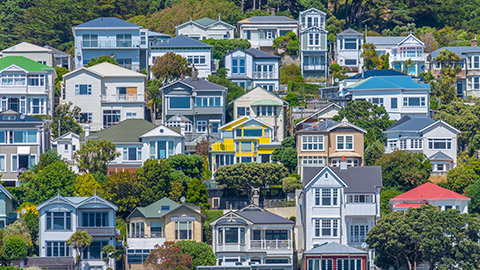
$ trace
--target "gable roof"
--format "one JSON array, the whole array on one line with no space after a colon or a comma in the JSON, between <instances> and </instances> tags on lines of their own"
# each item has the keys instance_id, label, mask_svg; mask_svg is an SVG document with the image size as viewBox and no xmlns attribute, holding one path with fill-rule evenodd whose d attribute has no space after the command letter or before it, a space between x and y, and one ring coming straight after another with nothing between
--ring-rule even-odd
<instances>
[{"instance_id":1,"label":"gable roof","mask_svg":"<svg viewBox=\"0 0 480 270\"><path fill-rule=\"evenodd\" d=\"M9 109L9 110L1 112L0 113L0 123L12 123L10 122L21 123L32 122L39 123L43 123L44 121L35 117L24 115L20 113Z\"/></svg>"},{"instance_id":2,"label":"gable roof","mask_svg":"<svg viewBox=\"0 0 480 270\"><path fill-rule=\"evenodd\" d=\"M454 53L458 56L462 58L466 58L466 53L472 52L476 52L480 51L480 47L476 46L445 46L447 47L442 47L430 53L430 58L431 56L432 61L439 55L441 51L446 50L452 51Z\"/></svg>"},{"instance_id":3,"label":"gable roof","mask_svg":"<svg viewBox=\"0 0 480 270\"><path fill-rule=\"evenodd\" d=\"M263 51L252 48L250 48L245 51L249 53L252 55L256 58L269 58L280 59L280 56L270 54Z\"/></svg>"},{"instance_id":4,"label":"gable roof","mask_svg":"<svg viewBox=\"0 0 480 270\"><path fill-rule=\"evenodd\" d=\"M430 84L421 84L413 80L411 76L386 76L378 77L370 77L353 84L345 87L347 89L351 91L360 90L366 90L389 89L400 89L398 90L407 89L426 89L424 90L430 89Z\"/></svg>"},{"instance_id":5,"label":"gable roof","mask_svg":"<svg viewBox=\"0 0 480 270\"><path fill-rule=\"evenodd\" d=\"M185 204L180 204L166 197L165 197L147 206L143 207L137 207L131 212L127 218L127 221L136 211L146 218L161 218L170 213L182 207L184 207L202 216L204 216ZM162 210L162 206L164 207L168 207L168 210Z\"/></svg>"},{"instance_id":6,"label":"gable roof","mask_svg":"<svg viewBox=\"0 0 480 270\"><path fill-rule=\"evenodd\" d=\"M39 46L27 42L23 42L3 50L2 52L30 52L34 51L47 52L52 52L52 50L51 49Z\"/></svg>"},{"instance_id":7,"label":"gable roof","mask_svg":"<svg viewBox=\"0 0 480 270\"><path fill-rule=\"evenodd\" d=\"M448 161L453 161L453 159L442 152L438 151L440 152L438 152L428 158L431 160L435 160Z\"/></svg>"},{"instance_id":8,"label":"gable roof","mask_svg":"<svg viewBox=\"0 0 480 270\"><path fill-rule=\"evenodd\" d=\"M80 138L80 135L77 134L71 131L68 132L54 139L53 142L59 141L65 138L70 137L76 137Z\"/></svg>"},{"instance_id":9,"label":"gable roof","mask_svg":"<svg viewBox=\"0 0 480 270\"><path fill-rule=\"evenodd\" d=\"M72 71L62 76L67 77L81 71L87 71L95 74L101 77L132 77L147 78L147 76L145 75L117 65L106 62L103 62L90 67L82 67L78 69Z\"/></svg>"},{"instance_id":10,"label":"gable roof","mask_svg":"<svg viewBox=\"0 0 480 270\"><path fill-rule=\"evenodd\" d=\"M294 224L294 222L292 221L270 212L257 206L252 204L242 209L235 212L238 215L250 221L255 224Z\"/></svg>"},{"instance_id":11,"label":"gable roof","mask_svg":"<svg viewBox=\"0 0 480 270\"><path fill-rule=\"evenodd\" d=\"M260 90L266 94L270 95L276 99L281 101L284 104L288 104L286 101L279 97L275 94L272 92L266 90L262 87L261 86L257 86L252 89L246 92L230 102L229 104L231 104L243 97L246 96L247 96L252 93L254 92L252 91Z\"/></svg>"},{"instance_id":12,"label":"gable roof","mask_svg":"<svg viewBox=\"0 0 480 270\"><path fill-rule=\"evenodd\" d=\"M117 124L96 132L92 132L86 139L103 139L108 140L114 143L139 143L140 141L139 137L144 134L153 129L157 127L156 125L143 119L127 119Z\"/></svg>"},{"instance_id":13,"label":"gable roof","mask_svg":"<svg viewBox=\"0 0 480 270\"><path fill-rule=\"evenodd\" d=\"M440 124L445 126L457 133L457 134L462 132L460 131L454 127L444 121L440 119L433 123L428 126L425 127L421 130L419 131L423 132L428 129L436 125L440 125Z\"/></svg>"},{"instance_id":14,"label":"gable roof","mask_svg":"<svg viewBox=\"0 0 480 270\"><path fill-rule=\"evenodd\" d=\"M304 254L313 255L329 254L331 255L335 254L336 255L350 254L361 255L368 255L367 251L365 251L344 245L334 242L330 242L316 247L308 251L304 252Z\"/></svg>"},{"instance_id":15,"label":"gable roof","mask_svg":"<svg viewBox=\"0 0 480 270\"><path fill-rule=\"evenodd\" d=\"M195 91L227 91L227 88L221 85L210 82L210 81L199 78L197 80L193 80L191 76L180 81L194 88Z\"/></svg>"},{"instance_id":16,"label":"gable roof","mask_svg":"<svg viewBox=\"0 0 480 270\"><path fill-rule=\"evenodd\" d=\"M71 55L65 52L48 45L45 45L45 48L52 50L52 51L55 56L69 56Z\"/></svg>"},{"instance_id":17,"label":"gable roof","mask_svg":"<svg viewBox=\"0 0 480 270\"><path fill-rule=\"evenodd\" d=\"M184 35L178 35L164 42L155 45L155 48L181 48L188 47L193 48L191 47L198 48L212 48L212 46L203 42L197 40L192 38L190 38Z\"/></svg>"},{"instance_id":18,"label":"gable roof","mask_svg":"<svg viewBox=\"0 0 480 270\"><path fill-rule=\"evenodd\" d=\"M297 21L291 18L284 16L252 16L254 17L247 18L238 22L239 24L244 23L270 23L274 24L279 23L298 23Z\"/></svg>"},{"instance_id":19,"label":"gable roof","mask_svg":"<svg viewBox=\"0 0 480 270\"><path fill-rule=\"evenodd\" d=\"M335 103L331 102L326 106L324 107L319 109L315 112L307 116L302 120L297 123L296 126L300 125L309 119L318 115L327 110L331 107L333 107L337 109L337 110L341 110L341 106L340 106ZM333 121L332 119L331 121Z\"/></svg>"},{"instance_id":20,"label":"gable roof","mask_svg":"<svg viewBox=\"0 0 480 270\"><path fill-rule=\"evenodd\" d=\"M347 35L350 35L363 36L363 34L351 28L348 28L348 29L341 32L342 33L337 34L337 38L339 36Z\"/></svg>"},{"instance_id":21,"label":"gable roof","mask_svg":"<svg viewBox=\"0 0 480 270\"><path fill-rule=\"evenodd\" d=\"M137 29L141 28L141 27L137 25L120 19L115 17L101 17L94 19L73 27L74 29L77 28L137 28Z\"/></svg>"},{"instance_id":22,"label":"gable roof","mask_svg":"<svg viewBox=\"0 0 480 270\"><path fill-rule=\"evenodd\" d=\"M296 132L300 133L307 132L305 133L314 132L327 132L329 129L330 128L338 124L339 123L335 121L330 119L325 119L327 120L315 123L310 126Z\"/></svg>"},{"instance_id":23,"label":"gable roof","mask_svg":"<svg viewBox=\"0 0 480 270\"><path fill-rule=\"evenodd\" d=\"M203 18L198 19L193 22L195 22L205 27L207 27L207 26L216 22L218 21L211 19L207 17L203 17Z\"/></svg>"},{"instance_id":24,"label":"gable roof","mask_svg":"<svg viewBox=\"0 0 480 270\"><path fill-rule=\"evenodd\" d=\"M0 185L0 192L5 194L5 196L11 200L18 202L14 196L1 184Z\"/></svg>"},{"instance_id":25,"label":"gable roof","mask_svg":"<svg viewBox=\"0 0 480 270\"><path fill-rule=\"evenodd\" d=\"M399 131L406 132L411 131L418 132L435 122L434 120L428 117L413 117L406 115L392 125L385 131L386 133Z\"/></svg>"},{"instance_id":26,"label":"gable roof","mask_svg":"<svg viewBox=\"0 0 480 270\"><path fill-rule=\"evenodd\" d=\"M392 201L399 200L418 200L439 199L456 199L471 200L467 197L455 192L439 186L430 182L424 184L402 194L391 199Z\"/></svg>"},{"instance_id":27,"label":"gable roof","mask_svg":"<svg viewBox=\"0 0 480 270\"><path fill-rule=\"evenodd\" d=\"M53 70L53 68L37 62L28 58L21 56L8 56L0 58L0 71L13 65L14 65L25 70L29 72L45 72L48 70Z\"/></svg>"},{"instance_id":28,"label":"gable roof","mask_svg":"<svg viewBox=\"0 0 480 270\"><path fill-rule=\"evenodd\" d=\"M366 43L372 43L376 45L396 45L403 41L406 37L396 36L391 37L375 36L367 36L366 39Z\"/></svg>"},{"instance_id":29,"label":"gable roof","mask_svg":"<svg viewBox=\"0 0 480 270\"><path fill-rule=\"evenodd\" d=\"M368 70L363 72L363 74L361 73L359 73L346 79L346 80L359 79L364 79L375 76L379 77L386 76L410 76L408 75L403 73L395 70L387 69L385 70Z\"/></svg>"},{"instance_id":30,"label":"gable roof","mask_svg":"<svg viewBox=\"0 0 480 270\"><path fill-rule=\"evenodd\" d=\"M270 128L273 128L273 126L259 119L248 116L247 115L247 119L237 124L232 126L232 129L234 129L251 121L254 121L259 123ZM228 125L227 123L225 126ZM235 121L230 122L231 123Z\"/></svg>"},{"instance_id":31,"label":"gable roof","mask_svg":"<svg viewBox=\"0 0 480 270\"><path fill-rule=\"evenodd\" d=\"M118 207L112 203L101 197L97 195L94 195L90 197L64 197L59 194L55 196L40 204L36 207L38 211L39 210L44 207L52 203L59 202L67 203L76 208L78 208L85 204L89 203L93 200L95 202L100 202L107 205L113 209L113 210L117 211Z\"/></svg>"},{"instance_id":32,"label":"gable roof","mask_svg":"<svg viewBox=\"0 0 480 270\"><path fill-rule=\"evenodd\" d=\"M140 136L140 138L153 137L163 136L178 137L184 137L180 133L173 129L174 128L163 126L165 125L161 125L157 127L156 127L153 129Z\"/></svg>"},{"instance_id":33,"label":"gable roof","mask_svg":"<svg viewBox=\"0 0 480 270\"><path fill-rule=\"evenodd\" d=\"M311 8L310 8L306 10L300 12L300 16L311 11L318 12L316 13L321 13L322 15L326 15L326 13L325 12L313 7Z\"/></svg>"}]
</instances>

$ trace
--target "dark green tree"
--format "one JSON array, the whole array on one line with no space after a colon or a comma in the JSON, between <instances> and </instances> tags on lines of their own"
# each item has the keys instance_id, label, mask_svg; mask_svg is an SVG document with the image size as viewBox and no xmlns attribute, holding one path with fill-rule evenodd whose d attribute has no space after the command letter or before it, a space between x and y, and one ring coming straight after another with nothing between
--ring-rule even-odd
<instances>
[{"instance_id":1,"label":"dark green tree","mask_svg":"<svg viewBox=\"0 0 480 270\"><path fill-rule=\"evenodd\" d=\"M105 62L110 63L115 65L119 65L117 61L113 58L107 55L102 56L97 58L92 58L89 62L85 67L89 67Z\"/></svg>"},{"instance_id":2,"label":"dark green tree","mask_svg":"<svg viewBox=\"0 0 480 270\"><path fill-rule=\"evenodd\" d=\"M103 186L104 192L103 197L107 200L113 203L118 206L118 213L122 218L126 218L140 202L140 197L138 183L136 175L127 171L120 171L110 176L107 182Z\"/></svg>"},{"instance_id":3,"label":"dark green tree","mask_svg":"<svg viewBox=\"0 0 480 270\"><path fill-rule=\"evenodd\" d=\"M364 157L366 166L371 166L375 164L376 160L380 158L385 152L385 149L383 145L380 141L375 141L372 143L368 144L365 150Z\"/></svg>"},{"instance_id":4,"label":"dark green tree","mask_svg":"<svg viewBox=\"0 0 480 270\"><path fill-rule=\"evenodd\" d=\"M145 161L141 168L137 169L138 181L138 187L140 195L138 199L139 199L139 205L146 206L160 199L169 195L172 189L171 182L175 179L172 179L171 171L173 170L168 162L164 160L148 159L150 160Z\"/></svg>"},{"instance_id":5,"label":"dark green tree","mask_svg":"<svg viewBox=\"0 0 480 270\"><path fill-rule=\"evenodd\" d=\"M61 104L56 106L54 116L52 121L49 126L52 136L56 138L71 131L72 132L78 135L84 132L82 128L79 123L75 120L79 117L81 110L78 106L74 106L70 101L69 103Z\"/></svg>"},{"instance_id":6,"label":"dark green tree","mask_svg":"<svg viewBox=\"0 0 480 270\"><path fill-rule=\"evenodd\" d=\"M250 42L248 40L244 39L234 38L236 39L209 39L201 40L204 42L212 46L213 46L213 58L215 59L222 60L223 56L228 53L234 51L238 49L246 50L250 48L251 46Z\"/></svg>"},{"instance_id":7,"label":"dark green tree","mask_svg":"<svg viewBox=\"0 0 480 270\"><path fill-rule=\"evenodd\" d=\"M175 243L180 249L181 254L188 254L192 258L193 264L191 270L196 270L198 266L212 266L216 264L216 257L211 247L207 244L202 242L190 241L183 240Z\"/></svg>"},{"instance_id":8,"label":"dark green tree","mask_svg":"<svg viewBox=\"0 0 480 270\"><path fill-rule=\"evenodd\" d=\"M168 52L162 56L155 58L154 64L151 68L151 70L156 79L160 80L166 84L172 82L185 76L189 76L192 70L189 63L186 58L172 52Z\"/></svg>"},{"instance_id":9,"label":"dark green tree","mask_svg":"<svg viewBox=\"0 0 480 270\"><path fill-rule=\"evenodd\" d=\"M476 181L465 189L465 196L466 196L472 199L471 200L468 206L468 209L469 213L480 214L480 180L477 179Z\"/></svg>"},{"instance_id":10,"label":"dark green tree","mask_svg":"<svg viewBox=\"0 0 480 270\"><path fill-rule=\"evenodd\" d=\"M208 210L210 208L210 204L208 202L208 193L206 185L196 178L193 178L188 184L187 191L186 202L201 206L204 210Z\"/></svg>"},{"instance_id":11,"label":"dark green tree","mask_svg":"<svg viewBox=\"0 0 480 270\"><path fill-rule=\"evenodd\" d=\"M478 178L478 176L473 169L469 166L457 166L457 167L450 169L447 175L447 182L448 188L460 194L464 194L466 188L474 183Z\"/></svg>"},{"instance_id":12,"label":"dark green tree","mask_svg":"<svg viewBox=\"0 0 480 270\"><path fill-rule=\"evenodd\" d=\"M370 43L364 43L362 47L363 51L361 54L361 58L362 56L364 60L364 67L368 70L376 69L378 67L379 63L378 56L376 51L376 47L374 44Z\"/></svg>"},{"instance_id":13,"label":"dark green tree","mask_svg":"<svg viewBox=\"0 0 480 270\"><path fill-rule=\"evenodd\" d=\"M282 146L278 148L273 152L272 157L272 161L282 163L289 171L291 173L295 172L297 168L297 153L296 148L295 137L291 136L286 138L282 141Z\"/></svg>"},{"instance_id":14,"label":"dark green tree","mask_svg":"<svg viewBox=\"0 0 480 270\"><path fill-rule=\"evenodd\" d=\"M281 54L285 53L288 55L297 55L299 51L300 43L297 36L294 32L288 32L287 34L278 37L273 40L273 48L276 49L279 54Z\"/></svg>"},{"instance_id":15,"label":"dark green tree","mask_svg":"<svg viewBox=\"0 0 480 270\"><path fill-rule=\"evenodd\" d=\"M292 107L299 106L300 104L298 96L294 93L293 92L289 92L285 97L285 100L291 108Z\"/></svg>"},{"instance_id":16,"label":"dark green tree","mask_svg":"<svg viewBox=\"0 0 480 270\"><path fill-rule=\"evenodd\" d=\"M304 81L301 71L301 70L302 69L294 64L289 64L291 65L282 65L280 68L280 84L286 84L290 82L301 83L305 82Z\"/></svg>"},{"instance_id":17,"label":"dark green tree","mask_svg":"<svg viewBox=\"0 0 480 270\"><path fill-rule=\"evenodd\" d=\"M302 185L298 179L294 177L289 177L291 176L287 177L282 179L282 188L285 193L294 193L295 191L295 190L303 188L302 187Z\"/></svg>"},{"instance_id":18,"label":"dark green tree","mask_svg":"<svg viewBox=\"0 0 480 270\"><path fill-rule=\"evenodd\" d=\"M10 262L14 260L19 260L24 258L27 256L28 250L27 244L23 238L18 236L10 236L4 243L3 248L2 246L3 252L3 258L8 262Z\"/></svg>"},{"instance_id":19,"label":"dark green tree","mask_svg":"<svg viewBox=\"0 0 480 270\"><path fill-rule=\"evenodd\" d=\"M170 165L173 169L181 171L187 176L191 178L195 178L202 179L203 171L204 173L204 168L203 164L204 162L204 158L196 154L192 155L179 154L169 157L167 160Z\"/></svg>"},{"instance_id":20,"label":"dark green tree","mask_svg":"<svg viewBox=\"0 0 480 270\"><path fill-rule=\"evenodd\" d=\"M120 155L120 153L116 152L116 146L112 142L102 139L98 140L88 140L74 155L74 159L78 168L82 172L93 173L99 171L105 174L107 167L108 163Z\"/></svg>"}]
</instances>

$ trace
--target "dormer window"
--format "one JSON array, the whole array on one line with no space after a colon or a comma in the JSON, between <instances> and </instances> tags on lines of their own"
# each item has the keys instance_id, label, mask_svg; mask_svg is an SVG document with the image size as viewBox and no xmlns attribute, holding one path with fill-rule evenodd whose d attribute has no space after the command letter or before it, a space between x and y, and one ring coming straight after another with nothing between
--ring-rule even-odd
<instances>
[{"instance_id":1,"label":"dormer window","mask_svg":"<svg viewBox=\"0 0 480 270\"><path fill-rule=\"evenodd\" d=\"M161 207L161 211L169 211L170 210L170 206L166 205L162 205Z\"/></svg>"}]
</instances>

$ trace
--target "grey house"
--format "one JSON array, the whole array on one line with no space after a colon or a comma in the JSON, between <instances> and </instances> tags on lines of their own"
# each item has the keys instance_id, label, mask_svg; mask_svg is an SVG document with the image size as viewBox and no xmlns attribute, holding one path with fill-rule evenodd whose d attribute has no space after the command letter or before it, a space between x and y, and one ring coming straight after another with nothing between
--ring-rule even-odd
<instances>
[{"instance_id":1,"label":"grey house","mask_svg":"<svg viewBox=\"0 0 480 270\"><path fill-rule=\"evenodd\" d=\"M217 138L219 133L219 127L225 124L225 103L227 88L199 78L194 74L192 77L177 81L160 88L162 95L162 124L168 127L180 127L183 135L185 133L185 141L190 142L200 137L207 138Z\"/></svg>"}]
</instances>

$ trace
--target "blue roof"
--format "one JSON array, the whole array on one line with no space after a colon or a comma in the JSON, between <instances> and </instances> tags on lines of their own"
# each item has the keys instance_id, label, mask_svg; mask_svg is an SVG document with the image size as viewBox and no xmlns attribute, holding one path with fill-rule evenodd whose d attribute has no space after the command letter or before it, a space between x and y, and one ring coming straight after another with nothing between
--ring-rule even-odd
<instances>
[{"instance_id":1,"label":"blue roof","mask_svg":"<svg viewBox=\"0 0 480 270\"><path fill-rule=\"evenodd\" d=\"M120 19L115 17L100 17L95 19L76 26L73 28L141 28L141 27L137 25Z\"/></svg>"},{"instance_id":2,"label":"blue roof","mask_svg":"<svg viewBox=\"0 0 480 270\"><path fill-rule=\"evenodd\" d=\"M414 81L411 76L384 76L378 77L374 77L370 77L364 80L363 80L344 88L350 90L348 91L363 90L388 89L430 89L430 84L421 84Z\"/></svg>"},{"instance_id":3,"label":"blue roof","mask_svg":"<svg viewBox=\"0 0 480 270\"><path fill-rule=\"evenodd\" d=\"M443 47L436 50L430 53L430 55L433 61L438 55L439 55L442 50L448 50L453 52L462 58L466 58L465 53L472 52L480 52L480 47L476 46L458 46L454 47Z\"/></svg>"},{"instance_id":4,"label":"blue roof","mask_svg":"<svg viewBox=\"0 0 480 270\"><path fill-rule=\"evenodd\" d=\"M8 111L0 112L0 123L14 122L18 123L19 122L43 122L43 120L30 116L21 114L21 113L11 110L6 110Z\"/></svg>"},{"instance_id":5,"label":"blue roof","mask_svg":"<svg viewBox=\"0 0 480 270\"><path fill-rule=\"evenodd\" d=\"M367 78L375 76L379 77L380 76L409 76L405 74L398 71L393 70L389 69L385 69L387 70L368 70L362 73L358 73L358 74L351 77L347 78L347 80L354 79L358 79Z\"/></svg>"},{"instance_id":6,"label":"blue roof","mask_svg":"<svg viewBox=\"0 0 480 270\"><path fill-rule=\"evenodd\" d=\"M180 48L187 47L210 48L212 47L212 46L203 42L188 37L184 35L179 35L173 38L172 38L165 42L160 43L154 47L158 48L169 48L176 47Z\"/></svg>"},{"instance_id":7,"label":"blue roof","mask_svg":"<svg viewBox=\"0 0 480 270\"><path fill-rule=\"evenodd\" d=\"M435 122L433 119L426 117L419 117L403 116L401 119L396 122L385 131L386 132L403 131L419 131L432 124Z\"/></svg>"}]
</instances>

